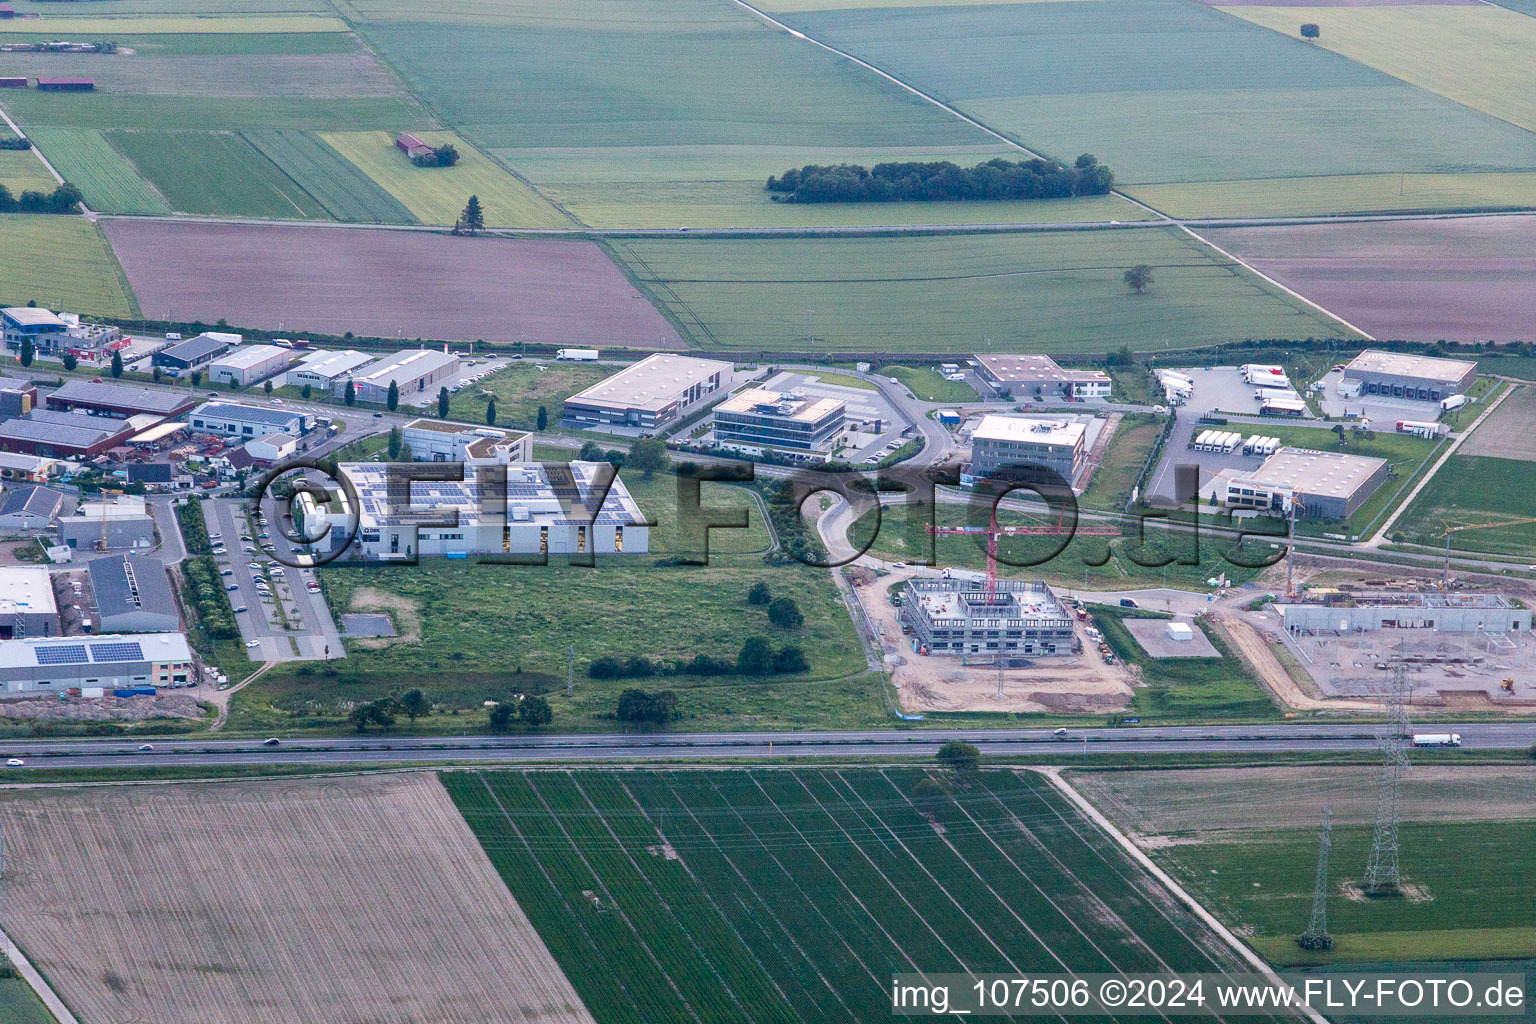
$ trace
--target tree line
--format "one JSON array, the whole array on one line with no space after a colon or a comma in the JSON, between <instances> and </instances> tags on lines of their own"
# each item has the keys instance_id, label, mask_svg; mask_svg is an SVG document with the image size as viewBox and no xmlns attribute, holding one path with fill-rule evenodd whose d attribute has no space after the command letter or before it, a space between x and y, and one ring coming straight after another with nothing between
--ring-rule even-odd
<instances>
[{"instance_id":1,"label":"tree line","mask_svg":"<svg viewBox=\"0 0 1536 1024\"><path fill-rule=\"evenodd\" d=\"M76 212L76 208L84 199L79 189L66 181L49 193L26 189L17 198L5 185L0 185L0 213L27 213L70 214Z\"/></svg>"},{"instance_id":2,"label":"tree line","mask_svg":"<svg viewBox=\"0 0 1536 1024\"><path fill-rule=\"evenodd\" d=\"M1071 167L1039 158L1017 161L996 158L967 169L950 162L890 162L875 165L872 170L856 164L808 165L768 178L765 188L777 202L813 203L961 201L975 200L1044 199L1107 194L1113 189L1114 173L1091 154L1080 155Z\"/></svg>"}]
</instances>

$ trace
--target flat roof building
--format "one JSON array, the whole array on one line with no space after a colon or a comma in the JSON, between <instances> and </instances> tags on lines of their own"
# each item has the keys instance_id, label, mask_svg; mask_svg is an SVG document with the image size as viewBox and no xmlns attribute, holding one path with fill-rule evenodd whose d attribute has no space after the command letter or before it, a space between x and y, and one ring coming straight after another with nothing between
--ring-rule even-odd
<instances>
[{"instance_id":1,"label":"flat roof building","mask_svg":"<svg viewBox=\"0 0 1536 1024\"><path fill-rule=\"evenodd\" d=\"M1532 624L1532 610L1517 606L1503 595L1381 592L1356 592L1341 600L1333 598L1320 602L1277 604L1284 628L1293 632L1320 633L1388 629L1424 629L1445 632L1477 632L1490 633L1529 632Z\"/></svg>"},{"instance_id":2,"label":"flat roof building","mask_svg":"<svg viewBox=\"0 0 1536 1024\"><path fill-rule=\"evenodd\" d=\"M730 363L679 355L657 353L635 363L564 401L564 417L576 423L616 424L658 429L678 417L685 409L719 390L727 380L732 368Z\"/></svg>"},{"instance_id":3,"label":"flat roof building","mask_svg":"<svg viewBox=\"0 0 1536 1024\"><path fill-rule=\"evenodd\" d=\"M278 432L301 437L309 428L309 415L291 410L226 402L208 402L193 411L188 418L190 428L196 431L250 439Z\"/></svg>"},{"instance_id":4,"label":"flat roof building","mask_svg":"<svg viewBox=\"0 0 1536 1024\"><path fill-rule=\"evenodd\" d=\"M1341 453L1286 447L1269 456L1257 470L1233 472L1226 482L1226 505L1236 509L1251 509L1288 517L1294 504L1301 504L1297 514L1321 518L1345 519L1354 513L1387 479L1390 466L1385 460Z\"/></svg>"},{"instance_id":5,"label":"flat roof building","mask_svg":"<svg viewBox=\"0 0 1536 1024\"><path fill-rule=\"evenodd\" d=\"M0 451L0 479L34 482L42 482L63 474L68 467L67 463L57 459L39 456Z\"/></svg>"},{"instance_id":6,"label":"flat roof building","mask_svg":"<svg viewBox=\"0 0 1536 1024\"><path fill-rule=\"evenodd\" d=\"M485 462L526 463L532 460L531 437L528 433L483 426L422 418L406 423L402 429L402 443L410 452L414 461L477 463Z\"/></svg>"},{"instance_id":7,"label":"flat roof building","mask_svg":"<svg viewBox=\"0 0 1536 1024\"><path fill-rule=\"evenodd\" d=\"M0 639L8 640L14 637L44 637L57 635L60 630L58 609L49 572L43 566L0 566Z\"/></svg>"},{"instance_id":8,"label":"flat roof building","mask_svg":"<svg viewBox=\"0 0 1536 1024\"><path fill-rule=\"evenodd\" d=\"M25 415L38 405L38 388L28 381L0 377L0 417L11 417Z\"/></svg>"},{"instance_id":9,"label":"flat roof building","mask_svg":"<svg viewBox=\"0 0 1536 1024\"><path fill-rule=\"evenodd\" d=\"M120 555L92 559L87 566L97 609L97 628L103 632L167 632L179 630L180 620L176 601L169 584L165 564L159 559L142 556Z\"/></svg>"},{"instance_id":10,"label":"flat roof building","mask_svg":"<svg viewBox=\"0 0 1536 1024\"><path fill-rule=\"evenodd\" d=\"M78 637L29 638L0 641L0 697L18 698L64 692L72 688L101 688L107 690L140 686L171 687L197 684L197 665L185 635L175 632L128 635L102 635Z\"/></svg>"},{"instance_id":11,"label":"flat roof building","mask_svg":"<svg viewBox=\"0 0 1536 1024\"><path fill-rule=\"evenodd\" d=\"M713 428L715 438L720 441L804 451L821 450L842 432L846 421L846 403L835 398L808 398L801 392L783 393L763 388L753 388L730 396L715 406Z\"/></svg>"},{"instance_id":12,"label":"flat roof building","mask_svg":"<svg viewBox=\"0 0 1536 1024\"><path fill-rule=\"evenodd\" d=\"M1028 480L1038 480L1049 475L1040 472L1043 466L1070 484L1074 482L1086 458L1086 423L1071 419L1010 416L991 414L983 417L971 434L972 452L970 473L976 476Z\"/></svg>"},{"instance_id":13,"label":"flat roof building","mask_svg":"<svg viewBox=\"0 0 1536 1024\"><path fill-rule=\"evenodd\" d=\"M900 617L903 624L912 628L917 647L935 655L957 655L980 660L1012 661L1024 658L1068 655L1080 652L1070 615L1045 582L999 578L990 603L982 580L959 578L913 578L906 583Z\"/></svg>"},{"instance_id":14,"label":"flat roof building","mask_svg":"<svg viewBox=\"0 0 1536 1024\"><path fill-rule=\"evenodd\" d=\"M490 484L499 467L466 468L464 481L389 484L389 465L374 463L344 463L338 468L357 491L356 553L365 559L406 560L418 557L517 554L646 553L649 539L647 521L621 480L615 476L594 520L598 491L593 485L597 473L611 468L605 463L572 462L547 469L540 464L505 466L505 487L482 491L482 482ZM344 542L352 524L353 509L318 509L308 494L301 494L296 503L301 529L310 530L313 519L332 523L328 539L335 545ZM457 526L429 525L446 519L449 512L457 513Z\"/></svg>"},{"instance_id":15,"label":"flat roof building","mask_svg":"<svg viewBox=\"0 0 1536 1024\"><path fill-rule=\"evenodd\" d=\"M241 387L247 387L274 375L287 367L292 357L290 349L272 345L254 345L239 348L215 359L208 366L209 381L227 385L232 382Z\"/></svg>"},{"instance_id":16,"label":"flat roof building","mask_svg":"<svg viewBox=\"0 0 1536 1024\"><path fill-rule=\"evenodd\" d=\"M58 535L61 543L79 551L102 550L146 550L154 546L154 523L144 499L137 496L123 495L115 499L81 503L72 515L58 519Z\"/></svg>"},{"instance_id":17,"label":"flat roof building","mask_svg":"<svg viewBox=\"0 0 1536 1024\"><path fill-rule=\"evenodd\" d=\"M289 370L286 381L297 386L307 385L320 390L336 390L348 379L375 361L375 357L356 350L333 351L321 350L306 355L298 365Z\"/></svg>"},{"instance_id":18,"label":"flat roof building","mask_svg":"<svg viewBox=\"0 0 1536 1024\"><path fill-rule=\"evenodd\" d=\"M6 350L18 354L24 340L31 340L35 353L58 358L70 353L87 362L96 362L106 353L125 346L129 343L118 327L82 322L78 315L57 313L44 308L23 306L0 309L0 325Z\"/></svg>"},{"instance_id":19,"label":"flat roof building","mask_svg":"<svg viewBox=\"0 0 1536 1024\"><path fill-rule=\"evenodd\" d=\"M461 373L461 362L456 354L435 349L414 349L400 352L384 359L352 377L356 400L381 404L386 403L391 381L396 385L399 397L403 401L426 390L431 386Z\"/></svg>"},{"instance_id":20,"label":"flat roof building","mask_svg":"<svg viewBox=\"0 0 1536 1024\"><path fill-rule=\"evenodd\" d=\"M0 450L18 453L58 458L92 458L126 442L137 430L129 421L81 413L36 408L31 414L0 423Z\"/></svg>"},{"instance_id":21,"label":"flat roof building","mask_svg":"<svg viewBox=\"0 0 1536 1024\"><path fill-rule=\"evenodd\" d=\"M217 332L206 332L162 349L151 356L153 365L181 372L199 368L209 363L240 343L242 335Z\"/></svg>"},{"instance_id":22,"label":"flat roof building","mask_svg":"<svg viewBox=\"0 0 1536 1024\"><path fill-rule=\"evenodd\" d=\"M1356 394L1377 395L1431 401L1438 401L1456 394L1461 394L1471 387L1476 378L1476 362L1378 350L1365 350L1349 363L1344 370L1344 385L1350 392L1358 382Z\"/></svg>"},{"instance_id":23,"label":"flat roof building","mask_svg":"<svg viewBox=\"0 0 1536 1024\"><path fill-rule=\"evenodd\" d=\"M1000 390L1008 392L1013 398L1024 398L1038 393L1042 396L1060 396L1075 399L1110 397L1111 378L1103 371L1063 369L1051 356L1040 354L1010 355L978 354L973 356L980 377Z\"/></svg>"},{"instance_id":24,"label":"flat roof building","mask_svg":"<svg viewBox=\"0 0 1536 1024\"><path fill-rule=\"evenodd\" d=\"M70 410L123 418L140 415L149 415L164 420L184 414L196 404L194 399L174 391L115 383L71 380L47 396L44 401L46 408L66 411Z\"/></svg>"}]
</instances>

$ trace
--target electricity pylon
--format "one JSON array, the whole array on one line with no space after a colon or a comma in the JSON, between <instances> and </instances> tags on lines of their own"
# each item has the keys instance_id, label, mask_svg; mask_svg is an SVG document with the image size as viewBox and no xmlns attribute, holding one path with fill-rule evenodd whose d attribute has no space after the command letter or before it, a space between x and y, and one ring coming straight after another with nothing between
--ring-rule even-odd
<instances>
[{"instance_id":1,"label":"electricity pylon","mask_svg":"<svg viewBox=\"0 0 1536 1024\"><path fill-rule=\"evenodd\" d=\"M1379 777L1378 799L1372 852L1364 874L1363 887L1368 896L1388 896L1400 893L1399 853L1400 791L1402 776L1409 766L1408 748L1411 737L1411 725L1407 712L1408 693L1405 667L1400 659L1394 667L1390 688L1384 699L1384 705L1389 714L1389 724L1378 737L1378 745L1384 755Z\"/></svg>"},{"instance_id":2,"label":"electricity pylon","mask_svg":"<svg viewBox=\"0 0 1536 1024\"><path fill-rule=\"evenodd\" d=\"M1314 888L1313 903L1309 927L1298 940L1300 947L1310 950L1328 950L1333 948L1334 942L1327 928L1326 901L1328 882L1328 864L1331 847L1331 805L1324 805L1319 836L1320 842Z\"/></svg>"}]
</instances>

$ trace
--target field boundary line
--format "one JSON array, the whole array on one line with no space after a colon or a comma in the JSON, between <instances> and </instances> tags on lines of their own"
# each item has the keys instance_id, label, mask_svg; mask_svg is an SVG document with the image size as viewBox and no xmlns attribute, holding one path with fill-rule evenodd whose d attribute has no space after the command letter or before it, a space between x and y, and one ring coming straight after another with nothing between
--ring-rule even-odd
<instances>
[{"instance_id":1,"label":"field boundary line","mask_svg":"<svg viewBox=\"0 0 1536 1024\"><path fill-rule=\"evenodd\" d=\"M1398 505L1393 514L1364 545L1370 548L1380 547L1389 530L1467 438L1471 436L1486 419L1513 394L1522 389L1508 386L1494 402L1490 404L1466 430L1460 433L1413 489Z\"/></svg>"},{"instance_id":2,"label":"field boundary line","mask_svg":"<svg viewBox=\"0 0 1536 1024\"><path fill-rule=\"evenodd\" d=\"M82 1024L79 1020L53 990L20 949L3 930L0 930L0 947L22 977L59 1024Z\"/></svg>"},{"instance_id":3,"label":"field boundary line","mask_svg":"<svg viewBox=\"0 0 1536 1024\"><path fill-rule=\"evenodd\" d=\"M1181 222L1177 225L1192 238L1243 267L1283 293L1320 312L1360 335L1367 341L1376 341L1373 336L1332 311L1276 280L1237 256L1197 233L1186 224Z\"/></svg>"},{"instance_id":4,"label":"field boundary line","mask_svg":"<svg viewBox=\"0 0 1536 1024\"><path fill-rule=\"evenodd\" d=\"M1101 829L1121 847L1129 857L1162 884L1233 949L1241 958L1275 985L1282 986L1284 982L1269 964L1241 940L1149 857L1090 802L1061 777L1061 768L1034 769L1043 776L1087 818ZM1310 1006L1297 1008L1315 1024L1329 1024L1327 1018Z\"/></svg>"},{"instance_id":5,"label":"field boundary line","mask_svg":"<svg viewBox=\"0 0 1536 1024\"><path fill-rule=\"evenodd\" d=\"M56 169L41 152L35 143L28 148L60 185L64 184L64 179ZM10 116L4 108L0 105L0 116L18 138L30 139ZM86 208L87 215L91 212ZM85 208L82 202L81 207Z\"/></svg>"}]
</instances>

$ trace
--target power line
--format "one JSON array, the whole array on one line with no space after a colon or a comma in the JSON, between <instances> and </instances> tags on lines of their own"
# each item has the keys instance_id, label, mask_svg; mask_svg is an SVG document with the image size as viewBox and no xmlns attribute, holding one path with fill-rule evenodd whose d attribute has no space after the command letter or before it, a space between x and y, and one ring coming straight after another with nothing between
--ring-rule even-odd
<instances>
[{"instance_id":1,"label":"power line","mask_svg":"<svg viewBox=\"0 0 1536 1024\"><path fill-rule=\"evenodd\" d=\"M1378 736L1377 741L1383 756L1380 772L1373 847L1363 881L1364 892L1370 896L1392 896L1400 893L1399 847L1400 795L1402 776L1409 766L1408 754L1411 726L1407 712L1408 693L1405 667L1400 656L1394 665L1392 678L1383 702L1390 721Z\"/></svg>"},{"instance_id":2,"label":"power line","mask_svg":"<svg viewBox=\"0 0 1536 1024\"><path fill-rule=\"evenodd\" d=\"M1315 878L1312 911L1308 928L1298 940L1298 944L1305 950L1328 950L1333 948L1334 942L1327 929L1326 901L1328 884L1328 864L1331 847L1331 804L1324 804L1319 837L1319 851Z\"/></svg>"}]
</instances>

